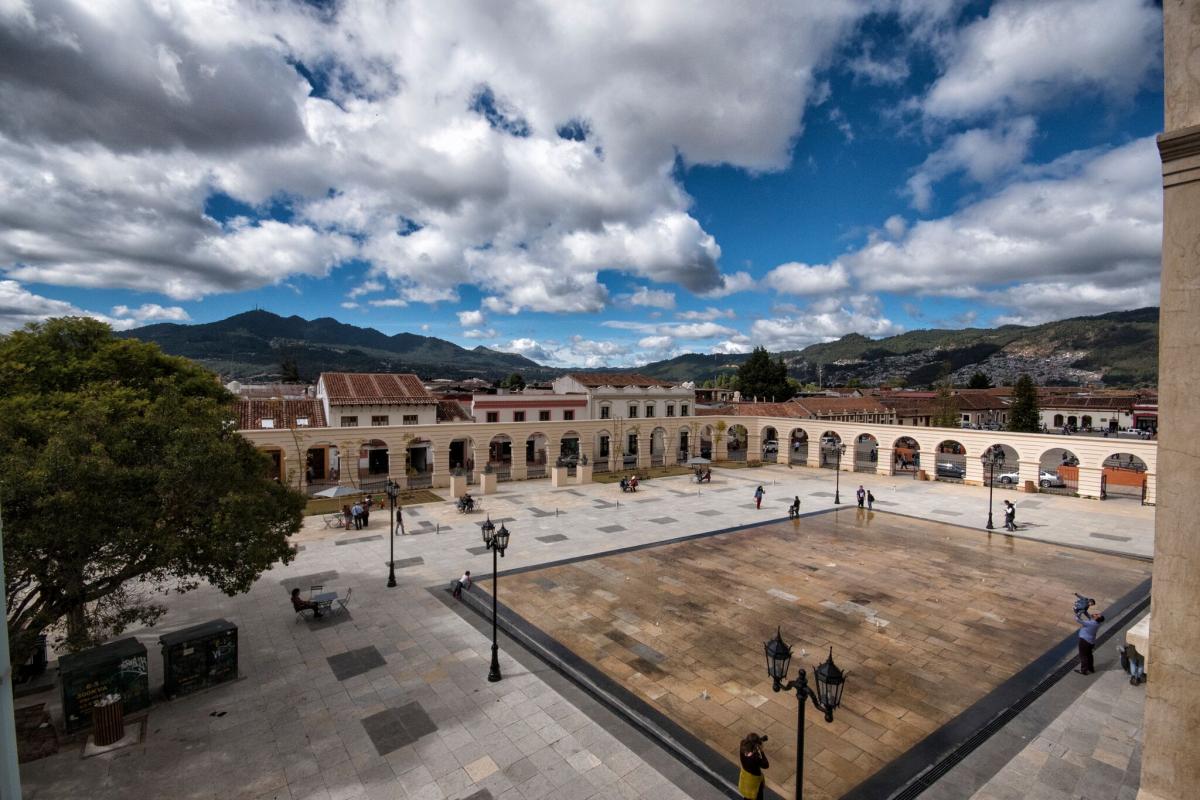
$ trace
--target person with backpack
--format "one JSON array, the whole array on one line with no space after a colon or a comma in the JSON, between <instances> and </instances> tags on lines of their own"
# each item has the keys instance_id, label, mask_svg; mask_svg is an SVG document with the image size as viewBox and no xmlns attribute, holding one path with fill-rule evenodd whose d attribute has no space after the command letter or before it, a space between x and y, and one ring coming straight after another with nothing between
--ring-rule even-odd
<instances>
[{"instance_id":1,"label":"person with backpack","mask_svg":"<svg viewBox=\"0 0 1200 800\"><path fill-rule=\"evenodd\" d=\"M873 510L873 504L875 499L872 492L869 489L866 494L867 506L868 510Z\"/></svg>"}]
</instances>

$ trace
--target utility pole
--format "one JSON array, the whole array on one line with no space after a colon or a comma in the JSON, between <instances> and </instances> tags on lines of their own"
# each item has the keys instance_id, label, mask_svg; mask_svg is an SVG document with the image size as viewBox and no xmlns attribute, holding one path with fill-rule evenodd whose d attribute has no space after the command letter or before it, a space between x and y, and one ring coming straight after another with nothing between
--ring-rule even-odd
<instances>
[{"instance_id":1,"label":"utility pole","mask_svg":"<svg viewBox=\"0 0 1200 800\"><path fill-rule=\"evenodd\" d=\"M5 592L6 621L0 628L0 797L4 800L21 800L21 791L16 738L14 701L12 687L12 673L7 624L7 596ZM6 587L5 579L3 546L3 523L0 515L0 587Z\"/></svg>"}]
</instances>

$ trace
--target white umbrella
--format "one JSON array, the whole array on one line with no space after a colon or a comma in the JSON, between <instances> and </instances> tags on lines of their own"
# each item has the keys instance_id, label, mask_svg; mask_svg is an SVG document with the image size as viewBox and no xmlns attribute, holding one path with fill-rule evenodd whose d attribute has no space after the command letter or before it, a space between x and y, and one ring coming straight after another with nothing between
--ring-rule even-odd
<instances>
[{"instance_id":1,"label":"white umbrella","mask_svg":"<svg viewBox=\"0 0 1200 800\"><path fill-rule=\"evenodd\" d=\"M334 498L352 495L358 495L363 494L363 490L340 485L314 493L313 497Z\"/></svg>"}]
</instances>

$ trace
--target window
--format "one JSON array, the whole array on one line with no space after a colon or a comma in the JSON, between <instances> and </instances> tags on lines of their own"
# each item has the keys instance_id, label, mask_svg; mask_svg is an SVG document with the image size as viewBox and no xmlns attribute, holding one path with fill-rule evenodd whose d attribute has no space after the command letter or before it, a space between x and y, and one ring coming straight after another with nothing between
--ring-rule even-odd
<instances>
[{"instance_id":1,"label":"window","mask_svg":"<svg viewBox=\"0 0 1200 800\"><path fill-rule=\"evenodd\" d=\"M645 417L650 418L655 417L655 405L652 403L648 403L645 408Z\"/></svg>"},{"instance_id":2,"label":"window","mask_svg":"<svg viewBox=\"0 0 1200 800\"><path fill-rule=\"evenodd\" d=\"M638 409L636 405L631 404L628 408L628 418L638 418Z\"/></svg>"},{"instance_id":3,"label":"window","mask_svg":"<svg viewBox=\"0 0 1200 800\"><path fill-rule=\"evenodd\" d=\"M563 421L574 421L574 410L563 410Z\"/></svg>"},{"instance_id":4,"label":"window","mask_svg":"<svg viewBox=\"0 0 1200 800\"><path fill-rule=\"evenodd\" d=\"M513 414L513 422L525 422L525 411L515 411Z\"/></svg>"},{"instance_id":5,"label":"window","mask_svg":"<svg viewBox=\"0 0 1200 800\"><path fill-rule=\"evenodd\" d=\"M499 412L486 412L486 422L490 423L494 423L499 421Z\"/></svg>"},{"instance_id":6,"label":"window","mask_svg":"<svg viewBox=\"0 0 1200 800\"><path fill-rule=\"evenodd\" d=\"M680 416L685 417L689 416L689 409L687 403L683 403L681 406Z\"/></svg>"},{"instance_id":7,"label":"window","mask_svg":"<svg viewBox=\"0 0 1200 800\"><path fill-rule=\"evenodd\" d=\"M418 415L411 415L407 414L402 416L402 423L405 425L414 425L418 424Z\"/></svg>"},{"instance_id":8,"label":"window","mask_svg":"<svg viewBox=\"0 0 1200 800\"><path fill-rule=\"evenodd\" d=\"M608 436L601 436L599 444L599 458L605 459L609 457L610 451L610 441Z\"/></svg>"},{"instance_id":9,"label":"window","mask_svg":"<svg viewBox=\"0 0 1200 800\"><path fill-rule=\"evenodd\" d=\"M270 418L265 418L260 420L260 427L266 429L274 429L274 419Z\"/></svg>"},{"instance_id":10,"label":"window","mask_svg":"<svg viewBox=\"0 0 1200 800\"><path fill-rule=\"evenodd\" d=\"M630 455L638 455L638 437L636 433L630 433L628 436L628 440L627 453Z\"/></svg>"},{"instance_id":11,"label":"window","mask_svg":"<svg viewBox=\"0 0 1200 800\"><path fill-rule=\"evenodd\" d=\"M600 419L610 419L610 406L606 405L602 405L600 409Z\"/></svg>"},{"instance_id":12,"label":"window","mask_svg":"<svg viewBox=\"0 0 1200 800\"><path fill-rule=\"evenodd\" d=\"M551 417L551 412L547 410L539 411L539 421L550 421Z\"/></svg>"},{"instance_id":13,"label":"window","mask_svg":"<svg viewBox=\"0 0 1200 800\"><path fill-rule=\"evenodd\" d=\"M295 422L297 427L309 427L309 417L297 417Z\"/></svg>"},{"instance_id":14,"label":"window","mask_svg":"<svg viewBox=\"0 0 1200 800\"><path fill-rule=\"evenodd\" d=\"M389 415L373 415L371 419L371 426L389 426Z\"/></svg>"},{"instance_id":15,"label":"window","mask_svg":"<svg viewBox=\"0 0 1200 800\"><path fill-rule=\"evenodd\" d=\"M342 416L340 426L343 427L358 427L358 416Z\"/></svg>"},{"instance_id":16,"label":"window","mask_svg":"<svg viewBox=\"0 0 1200 800\"><path fill-rule=\"evenodd\" d=\"M674 404L666 404L666 417L675 417L675 408Z\"/></svg>"}]
</instances>

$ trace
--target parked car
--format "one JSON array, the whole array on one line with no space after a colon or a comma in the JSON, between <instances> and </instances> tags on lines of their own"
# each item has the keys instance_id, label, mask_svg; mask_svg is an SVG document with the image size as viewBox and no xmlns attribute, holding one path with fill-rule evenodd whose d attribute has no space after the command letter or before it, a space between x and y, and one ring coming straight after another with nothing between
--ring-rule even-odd
<instances>
[{"instance_id":1,"label":"parked car","mask_svg":"<svg viewBox=\"0 0 1200 800\"><path fill-rule=\"evenodd\" d=\"M778 440L766 440L763 445L763 454L772 453L778 453Z\"/></svg>"},{"instance_id":2,"label":"parked car","mask_svg":"<svg viewBox=\"0 0 1200 800\"><path fill-rule=\"evenodd\" d=\"M1065 482L1054 472L1042 470L1039 476L1039 486L1042 488L1061 488L1066 486ZM1012 471L1001 474L997 479L1000 483L1007 484L1015 484L1019 482L1019 471Z\"/></svg>"},{"instance_id":3,"label":"parked car","mask_svg":"<svg viewBox=\"0 0 1200 800\"><path fill-rule=\"evenodd\" d=\"M941 477L961 479L965 477L965 466L949 462L940 462L936 464L936 476Z\"/></svg>"}]
</instances>

